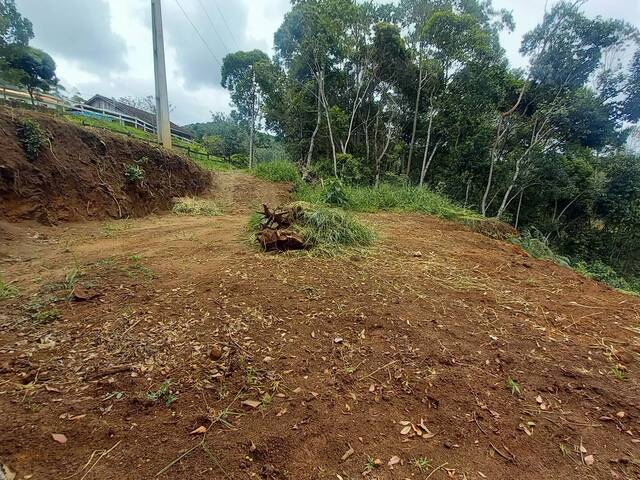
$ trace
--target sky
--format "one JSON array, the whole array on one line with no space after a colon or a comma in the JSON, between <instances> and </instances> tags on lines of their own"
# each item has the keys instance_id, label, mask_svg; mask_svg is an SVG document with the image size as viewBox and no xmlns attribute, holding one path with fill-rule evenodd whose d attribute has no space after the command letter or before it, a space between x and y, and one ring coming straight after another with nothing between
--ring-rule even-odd
<instances>
[{"instance_id":1,"label":"sky","mask_svg":"<svg viewBox=\"0 0 640 480\"><path fill-rule=\"evenodd\" d=\"M154 95L150 0L15 0L19 11L33 22L35 37L30 44L47 52L56 60L58 76L68 93L78 90L85 99L97 93L110 97ZM220 66L225 54L239 50L261 49L272 55L273 35L290 7L288 0L162 0L169 99L172 106L171 120L179 124L208 121L212 112L231 111L229 93L220 86ZM554 0L493 0L494 7L512 10L516 25L514 33L502 32L501 41L513 66L525 66L525 61L518 52L522 35L533 28L541 21L546 3L551 5ZM584 8L587 15L621 18L640 28L640 0L588 0Z\"/></svg>"}]
</instances>

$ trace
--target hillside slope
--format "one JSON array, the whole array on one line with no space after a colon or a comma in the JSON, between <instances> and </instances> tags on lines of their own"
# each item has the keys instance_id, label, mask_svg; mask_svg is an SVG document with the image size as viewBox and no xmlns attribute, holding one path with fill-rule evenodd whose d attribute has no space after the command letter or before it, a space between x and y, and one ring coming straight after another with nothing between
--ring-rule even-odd
<instances>
[{"instance_id":1,"label":"hillside slope","mask_svg":"<svg viewBox=\"0 0 640 480\"><path fill-rule=\"evenodd\" d=\"M287 187L253 179L249 196L243 174L220 174L217 187L235 213L216 217L156 216L130 221L75 224L71 227L13 228L0 269L17 295L0 302L0 461L22 476L54 480L72 475L89 479L207 478L312 479L470 479L639 479L640 472L640 302L551 263L532 259L517 247L471 232L459 225L417 214L362 215L381 232L380 245L367 255L324 257L260 254L246 242L246 220L260 198L282 199ZM51 434L65 434L66 444L58 443ZM47 304L52 293L63 300Z\"/></svg>"},{"instance_id":2,"label":"hillside slope","mask_svg":"<svg viewBox=\"0 0 640 480\"><path fill-rule=\"evenodd\" d=\"M47 224L63 221L90 219L136 217L170 207L172 197L197 194L207 189L210 183L209 174L185 158L139 141L100 130L81 127L46 114L5 107L0 107L0 181L0 218L13 221L31 219ZM36 122L49 138L35 158L28 158L17 134L25 120ZM135 182L128 180L125 174L126 168L139 168L143 173L143 178Z\"/></svg>"}]
</instances>

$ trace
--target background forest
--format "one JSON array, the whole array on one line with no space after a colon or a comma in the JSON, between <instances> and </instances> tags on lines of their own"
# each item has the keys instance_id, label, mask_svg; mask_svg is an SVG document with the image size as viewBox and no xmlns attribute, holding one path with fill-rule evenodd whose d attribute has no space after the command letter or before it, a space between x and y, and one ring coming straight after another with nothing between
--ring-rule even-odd
<instances>
[{"instance_id":1,"label":"background forest","mask_svg":"<svg viewBox=\"0 0 640 480\"><path fill-rule=\"evenodd\" d=\"M191 126L214 153L244 163L255 166L258 149L280 144L309 181L336 177L345 184L359 186L399 185L430 189L488 217L496 217L525 231L525 240L544 248L550 244L576 266L627 289L640 272L640 160L632 147L634 127L640 117L640 39L637 28L621 20L585 17L581 1L560 1L545 12L543 22L523 37L521 52L529 60L527 69L511 69L499 40L500 31L515 27L510 12L493 10L490 0L400 0L396 5L348 0L295 0L275 36L275 56L271 59L262 51L237 52L226 56L222 70L222 85L230 90L235 111L228 117L217 115L211 123Z\"/></svg>"}]
</instances>

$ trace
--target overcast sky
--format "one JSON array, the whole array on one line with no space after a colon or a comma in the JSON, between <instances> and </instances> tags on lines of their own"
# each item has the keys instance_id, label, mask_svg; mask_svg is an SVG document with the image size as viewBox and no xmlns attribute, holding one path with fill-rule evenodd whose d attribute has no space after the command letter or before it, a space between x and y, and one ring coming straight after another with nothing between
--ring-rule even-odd
<instances>
[{"instance_id":1,"label":"overcast sky","mask_svg":"<svg viewBox=\"0 0 640 480\"><path fill-rule=\"evenodd\" d=\"M96 93L112 97L150 95L154 93L152 46L150 23L150 0L16 0L19 11L33 22L35 37L31 44L47 51L56 60L58 76L69 92L76 87L86 99ZM258 48L272 54L273 36L289 6L289 0L162 0L169 96L170 102L175 108L171 119L180 124L209 120L211 111L230 111L229 96L220 86L220 63L227 52ZM518 52L521 36L541 21L546 1L551 5L554 0L494 0L495 7L512 9L516 24L516 32L503 34L502 43L512 64L522 67L523 61ZM640 0L589 0L585 7L586 14L622 18L640 28ZM180 5L202 35L207 48L181 10Z\"/></svg>"}]
</instances>

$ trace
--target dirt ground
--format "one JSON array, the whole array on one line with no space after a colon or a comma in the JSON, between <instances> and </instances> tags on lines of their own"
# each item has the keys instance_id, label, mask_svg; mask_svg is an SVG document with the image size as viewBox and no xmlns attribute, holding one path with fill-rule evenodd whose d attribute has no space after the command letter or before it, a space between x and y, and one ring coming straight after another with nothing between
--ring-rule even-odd
<instances>
[{"instance_id":1,"label":"dirt ground","mask_svg":"<svg viewBox=\"0 0 640 480\"><path fill-rule=\"evenodd\" d=\"M238 173L217 175L211 195L227 208L223 216L205 218L166 214L133 220L76 223L50 227L26 223L0 225L0 272L20 294L0 303L0 460L22 479L357 479L640 479L640 302L548 262L530 259L518 248L427 216L388 214L362 216L380 232L380 244L369 253L329 258L300 254L270 255L257 252L246 239L245 226L250 212L264 199L273 205L286 198L287 189Z\"/></svg>"}]
</instances>

